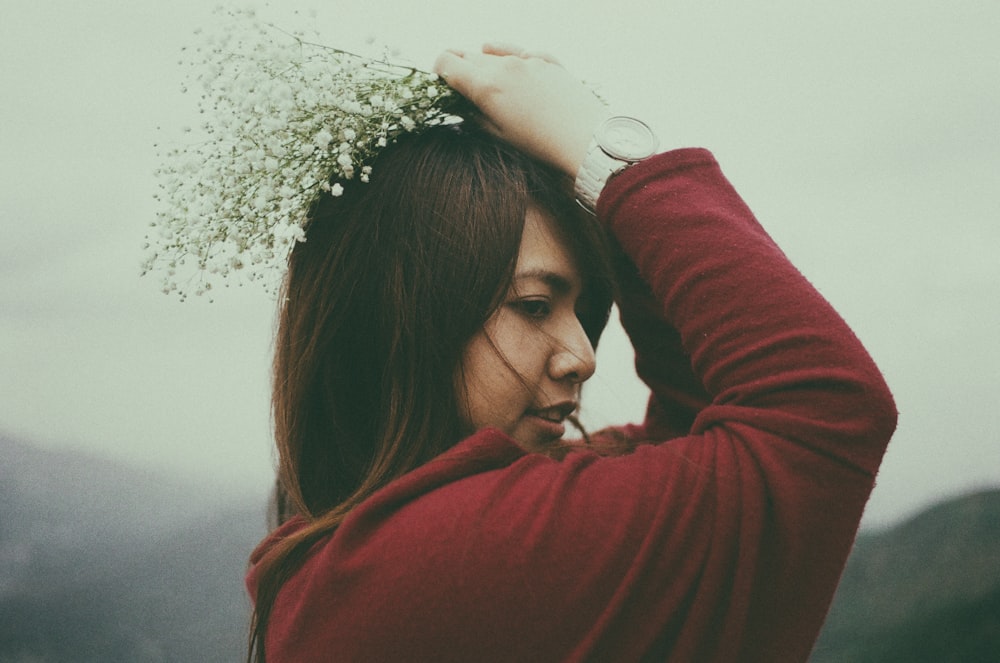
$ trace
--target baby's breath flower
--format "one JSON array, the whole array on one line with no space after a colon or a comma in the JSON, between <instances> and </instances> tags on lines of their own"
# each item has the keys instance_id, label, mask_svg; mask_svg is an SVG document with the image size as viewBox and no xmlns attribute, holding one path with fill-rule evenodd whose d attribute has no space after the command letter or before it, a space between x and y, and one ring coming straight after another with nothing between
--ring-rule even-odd
<instances>
[{"instance_id":1,"label":"baby's breath flower","mask_svg":"<svg viewBox=\"0 0 1000 663\"><path fill-rule=\"evenodd\" d=\"M405 133L452 121L470 106L433 74L319 45L260 22L251 11L222 11L234 23L215 37L198 31L201 46L183 51L193 71L183 88L199 95L199 114L207 119L199 129L184 129L202 140L162 152L163 166L157 170L160 209L147 240L150 252L143 265L143 274L157 267L164 271L163 290L186 296L188 288L177 282L184 276L198 295L213 287L208 275L226 276L235 271L274 290L294 242L304 241L308 210L318 194L340 196L350 181L368 182L376 153Z\"/></svg>"}]
</instances>

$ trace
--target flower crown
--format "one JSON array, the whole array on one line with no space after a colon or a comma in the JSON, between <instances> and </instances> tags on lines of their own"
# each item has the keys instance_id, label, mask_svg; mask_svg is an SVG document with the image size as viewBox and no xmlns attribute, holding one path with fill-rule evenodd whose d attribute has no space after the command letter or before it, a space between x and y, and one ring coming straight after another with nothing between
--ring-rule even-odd
<instances>
[{"instance_id":1,"label":"flower crown","mask_svg":"<svg viewBox=\"0 0 1000 663\"><path fill-rule=\"evenodd\" d=\"M301 34L290 34L258 21L252 12L228 12L237 24L193 51L204 60L187 63L202 69L184 89L200 85L199 111L208 118L200 128L205 140L167 151L158 170L160 210L147 241L143 273L164 268L163 291L186 297L191 288L198 295L211 289L213 278L239 271L243 280L263 281L270 290L276 287L294 242L304 240L309 207L322 191L337 197L351 180L368 181L375 155L402 135L436 125L460 121L473 107L433 74L389 62L389 58L372 59L307 41Z\"/></svg>"}]
</instances>

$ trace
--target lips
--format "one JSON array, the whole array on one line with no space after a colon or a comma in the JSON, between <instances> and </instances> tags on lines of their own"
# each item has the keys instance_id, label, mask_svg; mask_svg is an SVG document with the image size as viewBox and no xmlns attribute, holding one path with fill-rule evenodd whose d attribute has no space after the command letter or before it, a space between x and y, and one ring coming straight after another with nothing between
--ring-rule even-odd
<instances>
[{"instance_id":1,"label":"lips","mask_svg":"<svg viewBox=\"0 0 1000 663\"><path fill-rule=\"evenodd\" d=\"M531 416L539 418L553 423L560 424L577 408L577 403L570 401L566 401L541 408L528 409L527 413Z\"/></svg>"}]
</instances>

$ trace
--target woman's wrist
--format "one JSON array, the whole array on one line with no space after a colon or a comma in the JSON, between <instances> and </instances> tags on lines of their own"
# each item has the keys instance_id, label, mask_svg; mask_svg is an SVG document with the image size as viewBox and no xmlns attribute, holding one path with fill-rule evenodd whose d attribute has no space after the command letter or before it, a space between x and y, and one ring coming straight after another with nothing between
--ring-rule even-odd
<instances>
[{"instance_id":1,"label":"woman's wrist","mask_svg":"<svg viewBox=\"0 0 1000 663\"><path fill-rule=\"evenodd\" d=\"M596 129L589 140L588 148L582 161L576 172L574 189L578 202L591 213L595 213L598 197L609 179L630 166L654 155L660 146L657 136L647 124L630 116L616 115L605 119Z\"/></svg>"}]
</instances>

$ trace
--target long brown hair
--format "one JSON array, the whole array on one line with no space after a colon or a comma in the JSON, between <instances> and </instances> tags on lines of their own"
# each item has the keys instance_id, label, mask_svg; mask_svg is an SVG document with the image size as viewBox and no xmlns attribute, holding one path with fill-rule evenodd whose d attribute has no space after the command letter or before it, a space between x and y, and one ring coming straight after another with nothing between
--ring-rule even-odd
<instances>
[{"instance_id":1,"label":"long brown hair","mask_svg":"<svg viewBox=\"0 0 1000 663\"><path fill-rule=\"evenodd\" d=\"M370 184L349 183L341 197L323 196L312 207L305 240L293 249L279 313L274 364L272 409L279 460L279 487L293 510L304 516L308 524L273 547L257 564L258 581L248 660L264 662L264 634L279 589L304 561L312 544L336 528L351 510L386 484L441 454L460 439L462 431L454 379L465 347L501 302L511 282L528 206L537 205L557 220L584 277L587 307L579 312L582 325L595 345L607 320L614 291L601 228L573 202L563 178L474 128L453 126L433 128L387 148L374 165Z\"/></svg>"}]
</instances>

